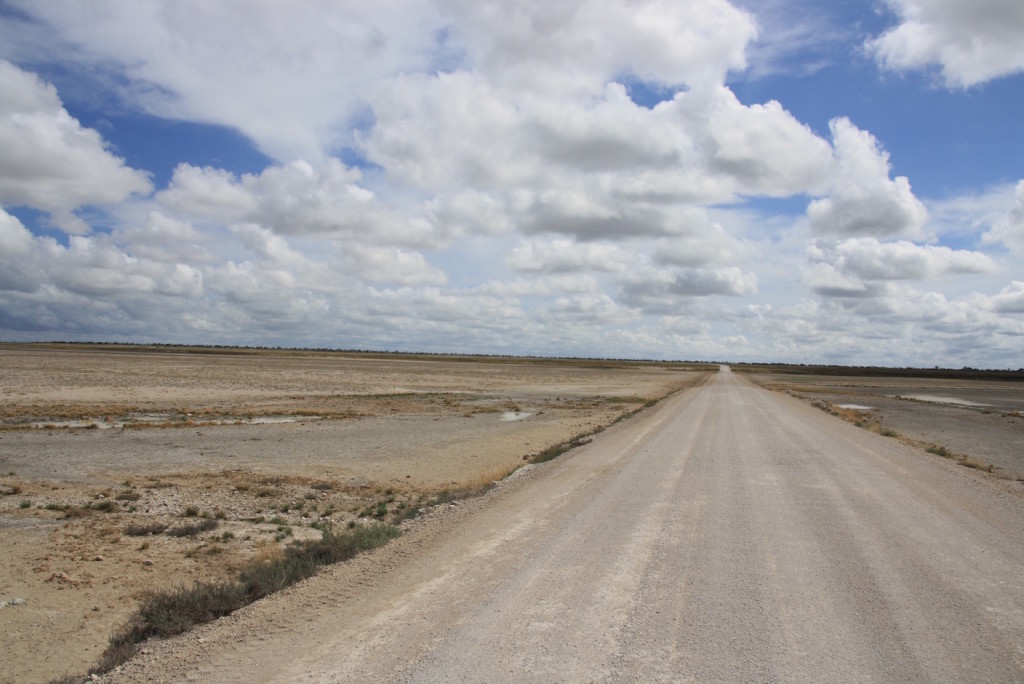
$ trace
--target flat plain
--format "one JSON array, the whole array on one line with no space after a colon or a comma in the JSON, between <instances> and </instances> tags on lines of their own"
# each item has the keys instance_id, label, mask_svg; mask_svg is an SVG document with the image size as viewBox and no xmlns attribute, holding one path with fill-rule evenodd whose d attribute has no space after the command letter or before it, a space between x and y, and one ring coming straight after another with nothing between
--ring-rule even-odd
<instances>
[{"instance_id":1,"label":"flat plain","mask_svg":"<svg viewBox=\"0 0 1024 684\"><path fill-rule=\"evenodd\" d=\"M451 555L444 550L449 534L466 534L474 553L517 537L519 526L501 530L501 521L531 520L546 506L564 505L557 472L574 472L591 458L586 447L557 470L523 468L538 452L643 412L594 439L616 468L578 474L586 490L613 473L636 474L612 500L593 504L612 517L597 527L620 532L625 545L641 542L629 514L670 480L682 499L655 509L684 511L708 498L704 481L713 463L719 486L741 476L712 452L695 460L690 455L756 417L765 435L774 434L783 416L762 420L760 406L729 390L714 416L685 427L667 442L673 446L651 465L634 432L670 418L663 403L651 411L646 406L672 394L675 411L719 392L693 393L717 377L718 366L590 360L551 360L298 351L63 345L0 345L0 545L0 603L26 599L0 608L0 646L6 658L0 681L34 682L89 668L144 595L183 583L225 578L254 558L271 557L294 540L317 538L322 526L404 518L407 512L432 501L453 499L401 524L417 528L391 550L315 579L311 586L241 611L257 624L295 621L281 610L300 595L309 620L330 620L337 606L314 597L318 584L348 577L353 584L335 597L345 605L379 582L398 581L394 557L445 573ZM1021 383L744 373L762 386L799 399L838 418L892 440L902 450L892 458L930 461L985 482L985 492L1004 492L1017 516L1024 478L1024 394ZM500 506L458 497L485 490L515 471L526 506L499 513ZM831 438L799 452L815 474L832 456ZM768 462L791 463L793 444L776 444ZM493 512L495 529L470 521L481 506ZM313 678L330 677L335 664L315 665ZM750 443L741 450L752 468L760 457ZM567 522L565 544L574 549L576 522ZM536 563L548 555L539 536ZM758 503L730 499L733 508ZM148 666L143 679L166 666ZM454 597L438 597L442 611ZM375 625L375 603L365 617Z\"/></svg>"},{"instance_id":2,"label":"flat plain","mask_svg":"<svg viewBox=\"0 0 1024 684\"><path fill-rule=\"evenodd\" d=\"M860 426L903 440L910 444L1010 480L1024 479L1024 381L916 377L797 374L780 372L752 374L752 379L766 388L787 392Z\"/></svg>"},{"instance_id":3,"label":"flat plain","mask_svg":"<svg viewBox=\"0 0 1024 684\"><path fill-rule=\"evenodd\" d=\"M706 380L597 435L592 442L537 467L442 517L428 517L395 541L180 637L148 643L146 651L103 679L117 684L159 681L240 682L623 682L1020 682L1024 677L1024 510L1019 483L934 455L884 434L856 426L783 392L768 391L724 368Z\"/></svg>"},{"instance_id":4,"label":"flat plain","mask_svg":"<svg viewBox=\"0 0 1024 684\"><path fill-rule=\"evenodd\" d=\"M224 578L253 557L271 555L293 540L319 537L318 525L401 518L406 510L430 500L480 490L523 465L537 452L598 428L706 377L706 369L679 364L283 351L68 345L0 345L0 601L26 600L0 608L1 681L36 682L92 666L113 630L125 621L144 594L186 582ZM191 527L210 528L172 537Z\"/></svg>"}]
</instances>

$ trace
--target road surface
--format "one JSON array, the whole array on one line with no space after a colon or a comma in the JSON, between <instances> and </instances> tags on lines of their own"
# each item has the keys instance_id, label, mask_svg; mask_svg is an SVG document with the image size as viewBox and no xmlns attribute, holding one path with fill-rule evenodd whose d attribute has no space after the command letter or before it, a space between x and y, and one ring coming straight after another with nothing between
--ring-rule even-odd
<instances>
[{"instance_id":1,"label":"road surface","mask_svg":"<svg viewBox=\"0 0 1024 684\"><path fill-rule=\"evenodd\" d=\"M314 682L677 681L1024 682L1024 506L1005 484L848 424L782 394L769 392L724 369L703 386L683 393L484 499L468 502L447 519L428 520L395 543L176 640L154 645L111 678L118 681Z\"/></svg>"}]
</instances>

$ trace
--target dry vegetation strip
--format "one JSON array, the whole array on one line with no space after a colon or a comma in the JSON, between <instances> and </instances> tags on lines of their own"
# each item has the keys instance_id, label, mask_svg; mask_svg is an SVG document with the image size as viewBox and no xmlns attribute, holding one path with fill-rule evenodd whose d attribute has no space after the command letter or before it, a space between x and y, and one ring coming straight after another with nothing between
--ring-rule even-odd
<instances>
[{"instance_id":1,"label":"dry vegetation strip","mask_svg":"<svg viewBox=\"0 0 1024 684\"><path fill-rule=\"evenodd\" d=\"M859 427L887 437L894 438L910 446L923 450L928 453L952 460L961 466L985 472L1004 476L995 472L997 468L992 464L971 456L954 452L944 446L930 442L911 438L881 424L877 417L866 415L862 412L837 406L821 399L804 397L796 393L799 398L806 400L812 405L830 414L838 417ZM1006 475L1004 479L1013 479ZM1023 482L1024 478L1015 478Z\"/></svg>"},{"instance_id":2,"label":"dry vegetation strip","mask_svg":"<svg viewBox=\"0 0 1024 684\"><path fill-rule=\"evenodd\" d=\"M186 632L197 626L225 616L246 605L314 575L323 566L345 561L366 550L375 548L400 535L400 529L394 525L376 522L338 532L325 527L321 539L293 543L276 556L254 560L241 570L236 579L212 582L198 582L151 594L141 604L131 619L110 638L109 644L98 662L86 676L64 676L59 682L80 682L92 676L109 672L138 653L139 644L152 637L165 638Z\"/></svg>"}]
</instances>

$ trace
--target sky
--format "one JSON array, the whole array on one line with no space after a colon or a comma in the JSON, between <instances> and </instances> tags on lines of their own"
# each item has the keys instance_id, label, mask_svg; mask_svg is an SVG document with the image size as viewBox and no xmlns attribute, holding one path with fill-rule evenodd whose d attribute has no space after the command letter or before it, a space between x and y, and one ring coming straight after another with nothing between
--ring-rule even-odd
<instances>
[{"instance_id":1,"label":"sky","mask_svg":"<svg viewBox=\"0 0 1024 684\"><path fill-rule=\"evenodd\" d=\"M391 0L383 2L243 0L0 0L0 340L118 341L468 353L932 367L1020 368L1024 365L1024 5L1016 0Z\"/></svg>"}]
</instances>

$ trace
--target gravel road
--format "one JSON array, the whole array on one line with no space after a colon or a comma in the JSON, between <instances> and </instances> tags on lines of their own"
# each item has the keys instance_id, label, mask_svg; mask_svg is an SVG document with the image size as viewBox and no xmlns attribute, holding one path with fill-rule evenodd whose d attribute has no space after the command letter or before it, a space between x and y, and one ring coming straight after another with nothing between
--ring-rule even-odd
<instances>
[{"instance_id":1,"label":"gravel road","mask_svg":"<svg viewBox=\"0 0 1024 684\"><path fill-rule=\"evenodd\" d=\"M725 369L702 387L689 390L494 493L420 522L397 542L176 640L159 643L110 678L117 681L401 681L646 681L1024 681L1024 504L1005 484L852 426L787 396L760 389Z\"/></svg>"}]
</instances>

